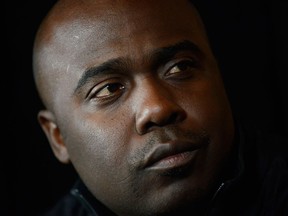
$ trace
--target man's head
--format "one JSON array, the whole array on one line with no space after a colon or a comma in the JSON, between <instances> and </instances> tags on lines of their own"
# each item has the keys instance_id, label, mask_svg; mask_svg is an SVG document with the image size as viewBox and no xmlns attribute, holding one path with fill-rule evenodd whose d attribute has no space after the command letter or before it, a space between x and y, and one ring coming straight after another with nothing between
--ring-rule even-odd
<instances>
[{"instance_id":1,"label":"man's head","mask_svg":"<svg viewBox=\"0 0 288 216\"><path fill-rule=\"evenodd\" d=\"M41 97L47 109L39 112L39 121L57 158L64 163L72 163L82 180L95 197L118 215L161 215L197 203L211 193L216 185L221 179L221 172L226 159L231 149L234 135L233 118L217 64L209 45L201 19L192 4L187 0L152 0L139 1L127 0L62 0L52 9L42 24L36 37L33 58L35 81Z\"/></svg>"}]
</instances>

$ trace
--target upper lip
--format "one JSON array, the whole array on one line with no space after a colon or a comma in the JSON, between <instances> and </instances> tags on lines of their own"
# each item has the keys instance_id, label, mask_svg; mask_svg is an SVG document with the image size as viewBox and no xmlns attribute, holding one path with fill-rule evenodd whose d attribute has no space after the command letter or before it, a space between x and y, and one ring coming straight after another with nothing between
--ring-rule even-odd
<instances>
[{"instance_id":1,"label":"upper lip","mask_svg":"<svg viewBox=\"0 0 288 216\"><path fill-rule=\"evenodd\" d=\"M162 143L156 146L152 152L148 154L144 162L144 166L145 168L153 166L156 163L167 157L190 151L191 152L195 150L199 149L205 146L207 144L202 142L196 143L178 140L174 140L176 141L165 142L167 143Z\"/></svg>"}]
</instances>

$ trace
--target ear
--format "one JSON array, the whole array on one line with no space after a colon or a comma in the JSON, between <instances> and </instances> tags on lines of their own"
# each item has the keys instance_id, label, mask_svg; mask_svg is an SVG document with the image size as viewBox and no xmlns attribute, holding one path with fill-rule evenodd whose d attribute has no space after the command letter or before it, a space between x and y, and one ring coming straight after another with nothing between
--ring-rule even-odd
<instances>
[{"instance_id":1,"label":"ear","mask_svg":"<svg viewBox=\"0 0 288 216\"><path fill-rule=\"evenodd\" d=\"M70 160L66 145L65 144L62 137L61 132L55 121L55 119L54 114L47 110L41 110L38 114L38 120L49 142L53 152L57 159L61 162L67 164L71 161Z\"/></svg>"}]
</instances>

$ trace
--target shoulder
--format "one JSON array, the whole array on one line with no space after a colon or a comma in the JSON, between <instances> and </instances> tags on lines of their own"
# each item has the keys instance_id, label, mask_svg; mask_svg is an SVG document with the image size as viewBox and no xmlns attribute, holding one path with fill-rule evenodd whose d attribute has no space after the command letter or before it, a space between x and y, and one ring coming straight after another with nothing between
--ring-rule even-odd
<instances>
[{"instance_id":1,"label":"shoulder","mask_svg":"<svg viewBox=\"0 0 288 216\"><path fill-rule=\"evenodd\" d=\"M283 215L288 214L288 169L287 162L286 158L280 155L277 155L269 160L269 163L267 167L266 166L262 175L261 186L261 191L260 196L262 197L262 201L263 209L268 213L275 213L272 215Z\"/></svg>"},{"instance_id":2,"label":"shoulder","mask_svg":"<svg viewBox=\"0 0 288 216\"><path fill-rule=\"evenodd\" d=\"M270 169L277 170L281 169L282 170L287 171L288 157L288 136L274 131L266 131L260 130L253 126L247 127L249 126L243 127L239 130L241 130L242 136L241 134L242 139L243 151L245 159L251 162L257 162L261 172L266 172Z\"/></svg>"},{"instance_id":3,"label":"shoulder","mask_svg":"<svg viewBox=\"0 0 288 216\"><path fill-rule=\"evenodd\" d=\"M261 148L261 145L257 147L261 149L259 159L259 166L264 166L261 167L262 185L263 188L261 196L263 197L263 203L266 207L266 212L277 212L277 215L284 215L284 210L287 215L288 211L288 178L287 147L287 140L278 135L269 135L266 140L262 140L262 144L266 142L266 146ZM265 139L266 135L262 137Z\"/></svg>"},{"instance_id":4,"label":"shoulder","mask_svg":"<svg viewBox=\"0 0 288 216\"><path fill-rule=\"evenodd\" d=\"M79 201L79 200L69 193L61 198L50 210L41 215L42 216L90 216L89 212L84 207Z\"/></svg>"},{"instance_id":5,"label":"shoulder","mask_svg":"<svg viewBox=\"0 0 288 216\"><path fill-rule=\"evenodd\" d=\"M259 204L262 208L263 214L272 215L283 215L288 213L288 145L287 138L283 134L279 134L274 132L251 130L245 130L246 140L244 150L244 154L246 158L246 167L248 170L249 182L255 181L259 190L258 196Z\"/></svg>"}]
</instances>

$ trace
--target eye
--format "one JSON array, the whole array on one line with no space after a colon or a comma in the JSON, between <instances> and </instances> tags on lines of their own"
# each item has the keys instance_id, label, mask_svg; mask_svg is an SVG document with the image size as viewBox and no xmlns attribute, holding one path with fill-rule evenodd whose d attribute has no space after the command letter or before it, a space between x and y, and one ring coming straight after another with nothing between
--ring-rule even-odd
<instances>
[{"instance_id":1,"label":"eye","mask_svg":"<svg viewBox=\"0 0 288 216\"><path fill-rule=\"evenodd\" d=\"M98 90L96 90L96 91L93 95L94 98L107 98L115 96L120 94L125 88L121 83L110 83L105 85Z\"/></svg>"},{"instance_id":2,"label":"eye","mask_svg":"<svg viewBox=\"0 0 288 216\"><path fill-rule=\"evenodd\" d=\"M198 65L197 61L193 60L183 60L179 62L178 62L171 67L169 69L165 75L169 76L172 75L180 75L180 72L182 76L183 75L185 75L186 73L184 74L181 73L188 72L192 72L191 71L196 69L198 66ZM186 74L188 75L189 73Z\"/></svg>"}]
</instances>

